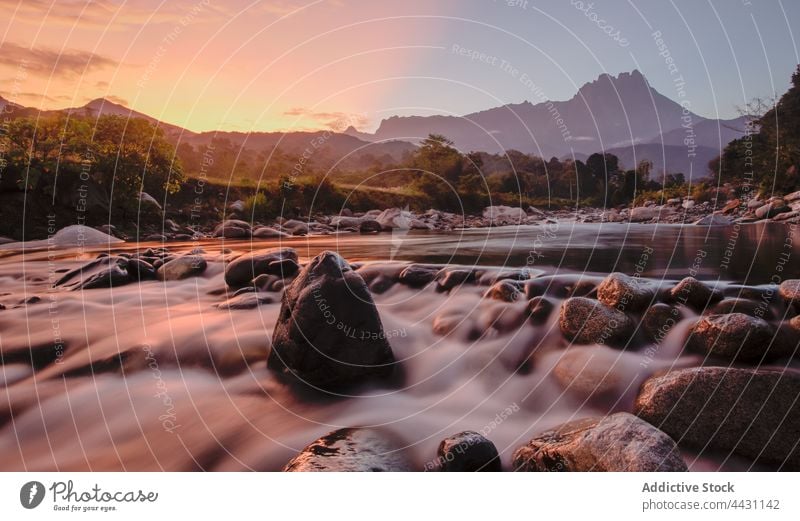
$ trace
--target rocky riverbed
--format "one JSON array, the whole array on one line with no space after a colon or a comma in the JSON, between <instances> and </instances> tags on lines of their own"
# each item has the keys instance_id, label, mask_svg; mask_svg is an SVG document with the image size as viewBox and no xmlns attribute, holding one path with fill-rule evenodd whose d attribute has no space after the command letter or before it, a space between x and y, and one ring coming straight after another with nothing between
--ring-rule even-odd
<instances>
[{"instance_id":1,"label":"rocky riverbed","mask_svg":"<svg viewBox=\"0 0 800 521\"><path fill-rule=\"evenodd\" d=\"M195 217L187 221L181 212L164 213L159 205L152 210L164 216L160 226L144 225L137 233L125 232L109 224L98 226L98 230L120 239L150 241L184 241L211 238L269 240L295 236L314 236L346 233L363 234L418 230L447 232L457 230L521 225L544 226L554 223L599 223L692 224L702 226L721 226L761 222L800 224L800 191L785 196L738 198L725 196L721 188L716 199L712 201L696 201L690 197L676 198L661 202L649 201L634 207L596 208L583 206L555 208L515 207L500 205L487 207L479 214L459 214L432 209L421 213L399 208L376 209L366 212L354 212L346 208L336 215L317 214L306 216L279 217L271 222L254 222L242 201L235 201L220 212L226 216L221 222L206 214L200 223ZM12 241L8 238L0 237L0 245Z\"/></svg>"},{"instance_id":2,"label":"rocky riverbed","mask_svg":"<svg viewBox=\"0 0 800 521\"><path fill-rule=\"evenodd\" d=\"M506 263L498 266L377 260L330 251L325 241L284 242L279 238L272 243L197 241L170 246L116 243L94 248L52 248L25 252L10 249L0 261L0 395L0 470L281 470L580 471L793 470L800 468L800 280L785 278L780 284L748 285L719 279L702 281L692 276L644 277L635 270L625 273L571 272Z\"/></svg>"}]
</instances>

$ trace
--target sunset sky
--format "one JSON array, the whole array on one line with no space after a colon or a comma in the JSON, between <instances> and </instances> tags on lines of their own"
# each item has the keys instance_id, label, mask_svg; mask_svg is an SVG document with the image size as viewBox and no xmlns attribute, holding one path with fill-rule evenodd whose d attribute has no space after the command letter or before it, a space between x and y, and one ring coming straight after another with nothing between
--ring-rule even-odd
<instances>
[{"instance_id":1,"label":"sunset sky","mask_svg":"<svg viewBox=\"0 0 800 521\"><path fill-rule=\"evenodd\" d=\"M0 50L0 96L23 105L52 109L81 105L102 96L190 130L269 130L337 128L352 122L358 129L370 131L392 114L463 114L536 97L518 76L529 75L551 100L569 99L581 85L606 72L613 74L638 69L666 96L677 98L672 75L653 35L658 30L685 83L692 110L706 117L734 117L738 106L753 97L784 93L799 57L793 29L800 23L800 2L771 0L715 1L688 0L631 2L621 1L448 0L438 1L285 0L271 1L231 0L99 0L0 0L0 28L3 34ZM470 59L470 50L485 56Z\"/></svg>"}]
</instances>

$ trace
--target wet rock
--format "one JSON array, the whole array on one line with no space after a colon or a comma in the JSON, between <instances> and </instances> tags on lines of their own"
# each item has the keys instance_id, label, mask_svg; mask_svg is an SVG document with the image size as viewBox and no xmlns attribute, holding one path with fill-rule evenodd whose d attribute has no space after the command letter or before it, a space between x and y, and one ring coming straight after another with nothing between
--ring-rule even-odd
<instances>
[{"instance_id":1,"label":"wet rock","mask_svg":"<svg viewBox=\"0 0 800 521\"><path fill-rule=\"evenodd\" d=\"M225 270L225 283L232 287L238 287L250 284L253 279L263 274L269 274L284 277L294 275L299 269L297 252L292 248L277 248L257 251L245 254L228 263Z\"/></svg>"},{"instance_id":2,"label":"wet rock","mask_svg":"<svg viewBox=\"0 0 800 521\"><path fill-rule=\"evenodd\" d=\"M358 227L360 233L365 234L376 233L380 233L383 228L381 224L378 221L370 219L366 219L361 222Z\"/></svg>"},{"instance_id":3,"label":"wet rock","mask_svg":"<svg viewBox=\"0 0 800 521\"><path fill-rule=\"evenodd\" d=\"M650 472L659 471L672 472L687 471L686 467L674 442L669 436L652 425L628 413L618 413L601 418L590 418L567 423L533 438L528 444L517 449L513 455L513 469L520 471L575 471Z\"/></svg>"},{"instance_id":4,"label":"wet rock","mask_svg":"<svg viewBox=\"0 0 800 521\"><path fill-rule=\"evenodd\" d=\"M156 271L153 265L146 261L135 258L130 258L127 263L127 271L131 279L135 281L148 280L156 279Z\"/></svg>"},{"instance_id":5,"label":"wet rock","mask_svg":"<svg viewBox=\"0 0 800 521\"><path fill-rule=\"evenodd\" d=\"M738 361L759 361L763 359L771 359L778 355L781 347L773 342L774 330L765 320L740 313L733 313L724 315L708 315L701 317L692 328L690 337L687 344L690 350L700 353L714 355Z\"/></svg>"},{"instance_id":6,"label":"wet rock","mask_svg":"<svg viewBox=\"0 0 800 521\"><path fill-rule=\"evenodd\" d=\"M790 279L782 282L779 287L779 295L790 305L800 305L800 279Z\"/></svg>"},{"instance_id":7,"label":"wet rock","mask_svg":"<svg viewBox=\"0 0 800 521\"><path fill-rule=\"evenodd\" d=\"M251 228L250 224L244 221L233 219L222 221L214 230L212 236L216 238L230 238L234 239L239 238L248 238L251 234Z\"/></svg>"},{"instance_id":8,"label":"wet rock","mask_svg":"<svg viewBox=\"0 0 800 521\"><path fill-rule=\"evenodd\" d=\"M420 288L425 286L434 280L440 269L439 267L421 265L417 264L412 264L405 268L399 275L398 281L413 288Z\"/></svg>"},{"instance_id":9,"label":"wet rock","mask_svg":"<svg viewBox=\"0 0 800 521\"><path fill-rule=\"evenodd\" d=\"M199 275L203 273L207 267L207 262L202 256L192 255L184 255L171 260L158 267L156 274L158 280L167 281L181 280L190 277Z\"/></svg>"},{"instance_id":10,"label":"wet rock","mask_svg":"<svg viewBox=\"0 0 800 521\"><path fill-rule=\"evenodd\" d=\"M381 294L387 291L395 284L395 280L389 276L383 275L378 275L372 279L368 286L372 294Z\"/></svg>"},{"instance_id":11,"label":"wet rock","mask_svg":"<svg viewBox=\"0 0 800 521\"><path fill-rule=\"evenodd\" d=\"M514 302L524 295L519 289L518 285L508 280L503 280L496 283L487 290L484 295L484 298L488 298L508 302Z\"/></svg>"},{"instance_id":12,"label":"wet rock","mask_svg":"<svg viewBox=\"0 0 800 521\"><path fill-rule=\"evenodd\" d=\"M702 310L723 298L722 292L712 288L692 277L686 277L677 284L670 292L671 297L677 302L684 303L697 310Z\"/></svg>"},{"instance_id":13,"label":"wet rock","mask_svg":"<svg viewBox=\"0 0 800 521\"><path fill-rule=\"evenodd\" d=\"M533 323L539 325L545 323L550 316L555 306L553 301L545 297L534 297L528 301L528 311L530 319Z\"/></svg>"},{"instance_id":14,"label":"wet rock","mask_svg":"<svg viewBox=\"0 0 800 521\"><path fill-rule=\"evenodd\" d=\"M561 355L551 372L552 376L566 393L573 397L581 403L587 403L603 410L611 408L618 410L628 410L632 402L635 391L650 371L642 366L642 355L617 350L606 346L569 346Z\"/></svg>"},{"instance_id":15,"label":"wet rock","mask_svg":"<svg viewBox=\"0 0 800 521\"><path fill-rule=\"evenodd\" d=\"M243 310L256 308L263 304L269 304L275 301L272 296L256 292L249 292L247 293L239 294L215 306L221 310Z\"/></svg>"},{"instance_id":16,"label":"wet rock","mask_svg":"<svg viewBox=\"0 0 800 521\"><path fill-rule=\"evenodd\" d=\"M650 305L654 299L655 293L655 289L652 284L648 281L639 277L632 277L618 272L614 272L604 279L597 289L598 300L608 305L624 311L634 311L643 309Z\"/></svg>"},{"instance_id":17,"label":"wet rock","mask_svg":"<svg viewBox=\"0 0 800 521\"><path fill-rule=\"evenodd\" d=\"M322 471L339 472L375 472L412 471L411 462L401 453L402 444L388 435L376 429L360 428L346 428L334 431L320 438L308 446L285 466L284 471L291 472L318 472Z\"/></svg>"},{"instance_id":18,"label":"wet rock","mask_svg":"<svg viewBox=\"0 0 800 521\"><path fill-rule=\"evenodd\" d=\"M284 292L280 314L273 335L273 346L268 359L268 367L318 388L336 388L360 383L367 379L388 377L393 371L394 358L382 326L380 317L364 280L344 259L334 252L327 251L321 253L305 266L298 276Z\"/></svg>"},{"instance_id":19,"label":"wet rock","mask_svg":"<svg viewBox=\"0 0 800 521\"><path fill-rule=\"evenodd\" d=\"M658 303L647 309L643 315L640 327L649 339L658 342L664 339L672 327L683 319L683 315L679 308L662 303Z\"/></svg>"},{"instance_id":20,"label":"wet rock","mask_svg":"<svg viewBox=\"0 0 800 521\"><path fill-rule=\"evenodd\" d=\"M733 220L729 217L725 215L717 214L710 214L705 216L704 216L693 223L694 225L705 226L726 226L732 224Z\"/></svg>"},{"instance_id":21,"label":"wet rock","mask_svg":"<svg viewBox=\"0 0 800 521\"><path fill-rule=\"evenodd\" d=\"M444 439L440 444L437 451L437 461L439 470L446 472L474 472L478 471L491 472L498 472L502 470L501 462L495 445L479 433L472 431L465 431Z\"/></svg>"},{"instance_id":22,"label":"wet rock","mask_svg":"<svg viewBox=\"0 0 800 521\"><path fill-rule=\"evenodd\" d=\"M276 275L266 274L262 274L253 279L252 285L260 291L280 291L284 286L284 282L282 278Z\"/></svg>"},{"instance_id":23,"label":"wet rock","mask_svg":"<svg viewBox=\"0 0 800 521\"><path fill-rule=\"evenodd\" d=\"M773 314L769 306L763 306L758 302L754 300L743 298L727 298L714 305L709 314L723 314L742 313L754 317L762 318L768 320L773 319Z\"/></svg>"},{"instance_id":24,"label":"wet rock","mask_svg":"<svg viewBox=\"0 0 800 521\"><path fill-rule=\"evenodd\" d=\"M463 284L475 281L476 277L474 270L453 268L455 269L445 269L439 272L436 277L437 285L437 289L440 291L448 291Z\"/></svg>"},{"instance_id":25,"label":"wet rock","mask_svg":"<svg viewBox=\"0 0 800 521\"><path fill-rule=\"evenodd\" d=\"M394 229L401 229L405 230L410 229L413 216L410 211L397 208L389 208L380 213L375 219L375 220L381 227L383 231L390 231Z\"/></svg>"},{"instance_id":26,"label":"wet rock","mask_svg":"<svg viewBox=\"0 0 800 521\"><path fill-rule=\"evenodd\" d=\"M615 345L622 344L628 340L634 331L634 323L622 312L597 301L583 297L573 297L563 302L560 312L559 323L562 332L566 338L580 344L594 343Z\"/></svg>"},{"instance_id":27,"label":"wet rock","mask_svg":"<svg viewBox=\"0 0 800 521\"><path fill-rule=\"evenodd\" d=\"M128 271L115 263L106 268L93 274L75 289L81 289L86 290L90 289L118 287L129 283L130 279Z\"/></svg>"},{"instance_id":28,"label":"wet rock","mask_svg":"<svg viewBox=\"0 0 800 521\"><path fill-rule=\"evenodd\" d=\"M800 466L800 407L800 377L797 373L777 370L716 367L702 367L668 372L662 376L650 378L643 384L635 404L635 414L658 427L682 444L704 450L717 450L727 454L734 453L751 459L770 461L796 471Z\"/></svg>"},{"instance_id":29,"label":"wet rock","mask_svg":"<svg viewBox=\"0 0 800 521\"><path fill-rule=\"evenodd\" d=\"M263 239L278 239L288 237L290 236L286 233L267 226L261 226L252 231L252 238Z\"/></svg>"}]
</instances>

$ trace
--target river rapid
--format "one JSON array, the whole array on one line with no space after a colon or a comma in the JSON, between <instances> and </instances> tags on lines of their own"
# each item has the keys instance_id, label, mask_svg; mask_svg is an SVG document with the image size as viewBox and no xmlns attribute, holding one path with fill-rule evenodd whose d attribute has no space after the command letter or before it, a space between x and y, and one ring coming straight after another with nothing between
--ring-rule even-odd
<instances>
[{"instance_id":1,"label":"river rapid","mask_svg":"<svg viewBox=\"0 0 800 521\"><path fill-rule=\"evenodd\" d=\"M732 298L751 290L767 293L783 280L800 277L800 239L794 227L778 224L752 224L721 227L624 224L593 225L556 222L542 225L453 231L334 235L265 241L207 240L167 244L125 243L102 247L66 247L0 251L0 391L0 470L281 470L294 455L318 437L340 427L377 427L393 434L419 471L429 467L441 439L469 428L493 440L507 469L513 451L533 436L569 420L629 410L643 380L658 371L708 364L702 355L683 353L684 340L698 312L683 308L683 319L656 342L643 342L624 350L601 345L571 345L558 327L558 308L539 324L527 318L528 297L511 302L484 297L490 282L505 270L523 268L544 283L543 293L558 303L581 287L588 292L614 270L647 278L661 288L690 276L705 281ZM391 283L372 293L393 353L402 370L402 381L382 382L337 395L304 392L281 381L266 366L271 339L281 305L279 291L266 292L263 304L253 309L221 309L216 307L230 297L223 279L226 263L241 253L280 246L296 248L301 265L323 250L333 250L358 267L368 282L383 274L389 278L411 262L480 268L477 281L446 292ZM162 246L179 253L201 248L209 266L201 275L175 281L149 280L110 288L70 291L52 284L67 271L78 268L103 253L135 252ZM744 459L682 451L691 470L759 469ZM769 302L769 312L780 323L787 310ZM781 367L800 368L796 359L775 362Z\"/></svg>"}]
</instances>

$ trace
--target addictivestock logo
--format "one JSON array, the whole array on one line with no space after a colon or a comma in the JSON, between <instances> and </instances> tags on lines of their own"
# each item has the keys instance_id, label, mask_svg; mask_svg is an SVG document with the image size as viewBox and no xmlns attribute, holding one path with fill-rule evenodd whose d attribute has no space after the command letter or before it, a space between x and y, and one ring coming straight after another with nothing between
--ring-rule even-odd
<instances>
[{"instance_id":1,"label":"addictivestock logo","mask_svg":"<svg viewBox=\"0 0 800 521\"><path fill-rule=\"evenodd\" d=\"M39 507L49 496L52 502L51 510L58 511L81 512L111 512L119 510L120 505L134 503L155 503L160 495L156 492L139 489L135 490L112 490L106 489L95 483L91 488L82 488L74 484L72 480L51 482L47 487L40 481L29 481L20 487L20 504L26 509L33 509Z\"/></svg>"},{"instance_id":2,"label":"addictivestock logo","mask_svg":"<svg viewBox=\"0 0 800 521\"><path fill-rule=\"evenodd\" d=\"M23 507L27 509L33 509L40 505L44 498L45 494L45 487L41 482L35 481L31 481L22 485L20 492L20 501Z\"/></svg>"}]
</instances>

